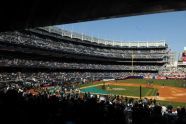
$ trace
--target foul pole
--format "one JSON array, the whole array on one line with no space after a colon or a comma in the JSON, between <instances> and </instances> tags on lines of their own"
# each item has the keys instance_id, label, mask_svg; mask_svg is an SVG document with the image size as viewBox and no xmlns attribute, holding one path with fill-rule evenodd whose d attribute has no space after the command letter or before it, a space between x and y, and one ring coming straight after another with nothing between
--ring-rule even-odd
<instances>
[{"instance_id":1,"label":"foul pole","mask_svg":"<svg viewBox=\"0 0 186 124\"><path fill-rule=\"evenodd\" d=\"M140 100L141 98L142 93L141 95L142 92L142 88L140 84Z\"/></svg>"}]
</instances>

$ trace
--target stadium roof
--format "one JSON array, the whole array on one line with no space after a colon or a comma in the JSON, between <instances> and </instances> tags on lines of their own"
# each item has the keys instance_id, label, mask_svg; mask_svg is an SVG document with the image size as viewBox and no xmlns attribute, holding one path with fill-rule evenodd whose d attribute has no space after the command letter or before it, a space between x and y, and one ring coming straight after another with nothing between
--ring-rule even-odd
<instances>
[{"instance_id":1,"label":"stadium roof","mask_svg":"<svg viewBox=\"0 0 186 124\"><path fill-rule=\"evenodd\" d=\"M104 19L108 18L119 17L137 15L170 11L178 11L186 9L186 0L125 0L121 1L111 0L103 0L95 2L95 0L90 0L82 1L80 0L76 1L72 0L60 1L62 2L56 1L45 1L38 0L26 1L12 1L5 0L7 1L1 1L0 11L1 19L0 27L0 31L4 31L20 29L38 27L46 26L51 25L64 24L84 21L93 20Z\"/></svg>"}]
</instances>

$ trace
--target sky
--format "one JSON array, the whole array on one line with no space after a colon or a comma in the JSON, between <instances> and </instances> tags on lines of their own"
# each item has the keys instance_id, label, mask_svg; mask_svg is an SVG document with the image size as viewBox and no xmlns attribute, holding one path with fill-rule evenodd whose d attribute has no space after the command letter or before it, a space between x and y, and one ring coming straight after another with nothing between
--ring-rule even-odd
<instances>
[{"instance_id":1,"label":"sky","mask_svg":"<svg viewBox=\"0 0 186 124\"><path fill-rule=\"evenodd\" d=\"M143 15L118 18L107 19L94 21L91 21L76 23L62 25L58 25L57 27L71 31L86 34L90 36L98 37L98 38L102 39L118 41L154 41L165 40L171 50L176 52L178 53L183 51L185 45L186 48L186 11L178 11L176 12L170 12L154 14Z\"/></svg>"}]
</instances>

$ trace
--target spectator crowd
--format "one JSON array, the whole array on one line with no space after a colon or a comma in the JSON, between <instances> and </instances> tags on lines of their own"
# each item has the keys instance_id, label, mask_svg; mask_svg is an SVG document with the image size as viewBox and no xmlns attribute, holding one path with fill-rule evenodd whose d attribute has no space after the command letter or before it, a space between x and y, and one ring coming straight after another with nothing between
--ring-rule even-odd
<instances>
[{"instance_id":1,"label":"spectator crowd","mask_svg":"<svg viewBox=\"0 0 186 124\"><path fill-rule=\"evenodd\" d=\"M166 57L166 55L167 51L163 49L164 50L152 50L154 49L148 50L128 50L112 49L89 46L81 44L75 44L72 42L67 42L60 39L53 39L46 37L40 37L36 35L32 34L27 34L16 31L14 32L8 32L0 33L0 42L4 42L14 44L26 46L30 46L34 47L39 48L56 51L68 52L69 53L82 54L104 57L118 58L122 58L129 59L133 57L133 58L140 59L162 59Z\"/></svg>"},{"instance_id":2,"label":"spectator crowd","mask_svg":"<svg viewBox=\"0 0 186 124\"><path fill-rule=\"evenodd\" d=\"M78 82L83 83L87 80L88 82L97 81L95 80L112 79L124 79L130 76L140 76L147 77L152 76L152 73L140 73L122 72L47 72L30 73L22 72L15 72L9 73L3 72L5 73L0 73L0 80L1 82L16 81L30 81L30 80L34 81L38 81L39 83L46 82Z\"/></svg>"},{"instance_id":3,"label":"spectator crowd","mask_svg":"<svg viewBox=\"0 0 186 124\"><path fill-rule=\"evenodd\" d=\"M3 67L19 67L42 68L62 69L83 69L100 70L134 70L151 71L158 71L158 69L162 66L154 65L133 65L135 66L127 65L115 65L95 64L77 63L69 63L63 62L49 61L45 61L31 60L25 59L11 58L9 59L5 58L1 58L0 61L0 66Z\"/></svg>"},{"instance_id":4,"label":"spectator crowd","mask_svg":"<svg viewBox=\"0 0 186 124\"><path fill-rule=\"evenodd\" d=\"M141 99L137 99L114 95L96 95L89 93L81 94L77 88L69 88L69 92L66 91L63 85L61 85L61 90L57 89L52 95L47 89L42 90L37 94L33 94L29 89L19 85L13 86L9 85L0 91L0 104L2 116L1 121L8 123L25 123L23 124L31 123L29 124L35 123L56 124L60 123L69 124L83 124L87 123L110 124L164 124L186 124L186 111L185 106L179 106L175 108L170 104L166 106L158 102L154 99L149 99L145 98Z\"/></svg>"}]
</instances>

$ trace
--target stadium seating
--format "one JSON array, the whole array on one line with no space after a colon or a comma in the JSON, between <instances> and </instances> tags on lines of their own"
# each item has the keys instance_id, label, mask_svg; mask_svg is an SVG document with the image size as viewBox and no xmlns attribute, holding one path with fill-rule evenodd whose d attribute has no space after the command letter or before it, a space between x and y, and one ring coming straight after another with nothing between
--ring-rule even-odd
<instances>
[{"instance_id":1,"label":"stadium seating","mask_svg":"<svg viewBox=\"0 0 186 124\"><path fill-rule=\"evenodd\" d=\"M54 61L38 60L27 57L27 59L7 56L2 56L0 60L1 67L14 67L37 68L60 69L72 69L104 70L129 72L130 71L152 71L153 73L157 73L160 67L167 62L167 46L164 41L156 42L113 42L101 39L94 38L76 33L71 34L67 31L53 28L50 27L31 29L26 29L21 31L5 32L0 32L0 37L1 51L15 51L13 54L18 51L19 52L33 54L32 57L37 56L45 55L58 57L60 61L61 54L64 60L68 56L76 60L76 58L82 58L89 63L83 62L79 63L73 62L64 62ZM100 64L97 60L101 61L107 64ZM112 61L115 63L108 64L107 61ZM133 61L136 65L131 66ZM50 54L47 52L51 52Z\"/></svg>"},{"instance_id":2,"label":"stadium seating","mask_svg":"<svg viewBox=\"0 0 186 124\"><path fill-rule=\"evenodd\" d=\"M167 76L171 76L175 70L171 68L172 72L165 75L166 68L163 67L168 61L168 56L167 45L164 41L148 42L119 42L100 39L77 33L50 27L43 27L45 28L27 29L19 31L5 32L0 32L0 52L5 53L0 55L0 82L4 82L0 86L0 109L3 114L1 117L1 121L7 123L13 120L13 123L40 123L49 124L53 123L76 124L88 123L119 124L174 124L186 124L186 111L184 107L180 107L175 110L172 106L165 106L161 105L154 99L136 99L112 95L95 95L88 93L93 90L98 90L104 94L106 91L91 88L83 93L82 94L76 84L81 84L92 83L96 81L111 79L113 80L131 78L151 78L156 75ZM6 119L6 117L12 118L16 115L18 115L17 119ZM179 74L186 72L179 67L179 69Z\"/></svg>"},{"instance_id":3,"label":"stadium seating","mask_svg":"<svg viewBox=\"0 0 186 124\"><path fill-rule=\"evenodd\" d=\"M81 94L72 89L69 93L60 91L60 95L56 95L52 94L47 90L39 90L40 94L34 95L28 91L20 85L16 87L10 85L8 89L4 89L3 91L0 91L0 106L2 114L1 121L9 123L29 123L31 124L36 122L40 123L51 124L63 123L65 124L70 123L74 124L95 123L102 124L100 123L109 124L115 124L113 123L122 124L142 124L140 123L149 124L185 124L186 122L186 109L183 107L174 108L170 105L167 106L161 105L155 100L146 98L142 99L135 99L126 97L111 95L103 96L105 95L92 95L89 93ZM10 118L16 117L14 116L17 115L15 120L9 119L7 121L7 117Z\"/></svg>"}]
</instances>

